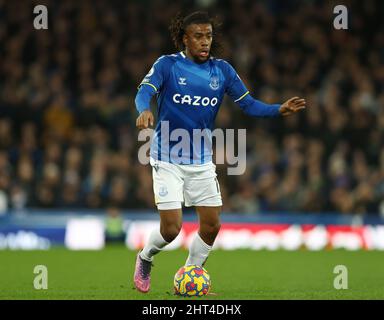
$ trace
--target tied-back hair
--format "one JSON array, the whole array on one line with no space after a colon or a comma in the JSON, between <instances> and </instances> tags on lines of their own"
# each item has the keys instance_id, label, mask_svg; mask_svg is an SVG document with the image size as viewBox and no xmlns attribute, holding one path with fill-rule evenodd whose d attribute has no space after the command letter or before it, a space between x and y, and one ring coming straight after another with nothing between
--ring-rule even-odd
<instances>
[{"instance_id":1,"label":"tied-back hair","mask_svg":"<svg viewBox=\"0 0 384 320\"><path fill-rule=\"evenodd\" d=\"M221 41L221 35L219 31L221 24L217 18L211 18L207 12L201 11L196 11L184 17L179 13L173 18L169 27L171 34L172 39L177 50L182 51L186 48L183 42L183 36L187 27L192 24L211 24L212 28L212 36L211 55L215 56L221 54L223 47Z\"/></svg>"}]
</instances>

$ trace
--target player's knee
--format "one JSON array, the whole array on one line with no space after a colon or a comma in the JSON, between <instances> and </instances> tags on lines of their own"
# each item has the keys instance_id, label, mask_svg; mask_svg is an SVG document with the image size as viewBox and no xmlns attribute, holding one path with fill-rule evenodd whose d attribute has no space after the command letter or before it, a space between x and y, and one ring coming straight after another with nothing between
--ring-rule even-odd
<instances>
[{"instance_id":1,"label":"player's knee","mask_svg":"<svg viewBox=\"0 0 384 320\"><path fill-rule=\"evenodd\" d=\"M165 241L170 242L171 242L177 237L180 232L181 228L181 224L174 224L170 225L161 227L161 229L160 231Z\"/></svg>"}]
</instances>

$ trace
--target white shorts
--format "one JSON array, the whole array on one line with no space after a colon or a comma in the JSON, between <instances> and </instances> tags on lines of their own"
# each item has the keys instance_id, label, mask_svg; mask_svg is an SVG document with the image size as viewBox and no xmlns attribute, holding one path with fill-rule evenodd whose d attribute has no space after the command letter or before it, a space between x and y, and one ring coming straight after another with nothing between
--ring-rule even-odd
<instances>
[{"instance_id":1,"label":"white shorts","mask_svg":"<svg viewBox=\"0 0 384 320\"><path fill-rule=\"evenodd\" d=\"M153 182L153 186L155 198L155 202L159 210L164 210L177 209L181 208L183 201L186 207L195 206L222 206L222 201L220 189L215 170L216 166L211 162L206 164L196 165L179 165L157 160L150 158L150 163L152 167Z\"/></svg>"}]
</instances>

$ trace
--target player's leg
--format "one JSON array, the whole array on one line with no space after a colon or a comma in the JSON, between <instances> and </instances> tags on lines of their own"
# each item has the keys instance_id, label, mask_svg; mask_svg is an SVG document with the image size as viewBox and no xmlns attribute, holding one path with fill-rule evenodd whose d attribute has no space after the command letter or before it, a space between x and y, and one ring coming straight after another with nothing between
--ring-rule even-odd
<instances>
[{"instance_id":1,"label":"player's leg","mask_svg":"<svg viewBox=\"0 0 384 320\"><path fill-rule=\"evenodd\" d=\"M198 166L195 168L188 168L191 172L185 174L185 192L184 194L186 206L195 206L199 219L199 230L192 240L189 250L189 255L185 265L203 265L208 257L220 228L220 215L222 203L221 194L215 171L215 165L211 163L203 166Z\"/></svg>"},{"instance_id":2,"label":"player's leg","mask_svg":"<svg viewBox=\"0 0 384 320\"><path fill-rule=\"evenodd\" d=\"M152 261L154 255L161 251L163 247L175 239L179 232L180 232L182 220L182 211L181 211L183 199L183 174L177 166L168 162L158 161L151 158L152 173L153 179L153 189L156 203L160 216L160 227L154 230L151 234L149 240L140 254L142 258L148 261Z\"/></svg>"},{"instance_id":3,"label":"player's leg","mask_svg":"<svg viewBox=\"0 0 384 320\"><path fill-rule=\"evenodd\" d=\"M175 239L180 232L182 221L182 214L181 207L177 209L159 210L160 218L160 228L155 228L151 233L147 242L142 251L139 252L136 259L136 264L134 278L134 283L137 290L145 293L149 291L150 287L150 276L153 258L157 254L162 251L164 247Z\"/></svg>"},{"instance_id":4,"label":"player's leg","mask_svg":"<svg viewBox=\"0 0 384 320\"><path fill-rule=\"evenodd\" d=\"M199 219L199 229L192 242L189 249L189 255L187 260L186 265L198 265L202 266L206 261L208 257L220 228L220 218L221 206L214 207L202 206L197 206L196 209Z\"/></svg>"},{"instance_id":5,"label":"player's leg","mask_svg":"<svg viewBox=\"0 0 384 320\"><path fill-rule=\"evenodd\" d=\"M159 210L160 220L160 228L157 228L152 231L148 241L143 249L140 253L140 257L145 260L152 262L154 256L161 251L164 247L175 239L179 233L181 229L182 223L182 212L180 207L179 209Z\"/></svg>"},{"instance_id":6,"label":"player's leg","mask_svg":"<svg viewBox=\"0 0 384 320\"><path fill-rule=\"evenodd\" d=\"M175 239L181 229L182 217L181 205L183 200L183 181L180 170L172 164L158 161L151 159L153 178L153 185L155 197L155 201L160 215L160 226L152 231L147 242L142 250L137 256L134 277L134 283L137 289L142 292L148 292L150 288L150 275L153 258L157 254L168 244Z\"/></svg>"}]
</instances>

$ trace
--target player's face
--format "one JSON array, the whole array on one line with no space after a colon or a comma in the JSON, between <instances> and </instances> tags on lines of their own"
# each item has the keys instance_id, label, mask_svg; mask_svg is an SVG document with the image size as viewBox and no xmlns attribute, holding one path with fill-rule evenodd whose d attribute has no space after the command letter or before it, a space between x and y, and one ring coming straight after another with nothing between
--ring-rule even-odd
<instances>
[{"instance_id":1,"label":"player's face","mask_svg":"<svg viewBox=\"0 0 384 320\"><path fill-rule=\"evenodd\" d=\"M186 31L183 37L183 41L186 48L186 53L188 57L199 63L205 62L209 58L212 41L212 24L190 24L186 29Z\"/></svg>"}]
</instances>

